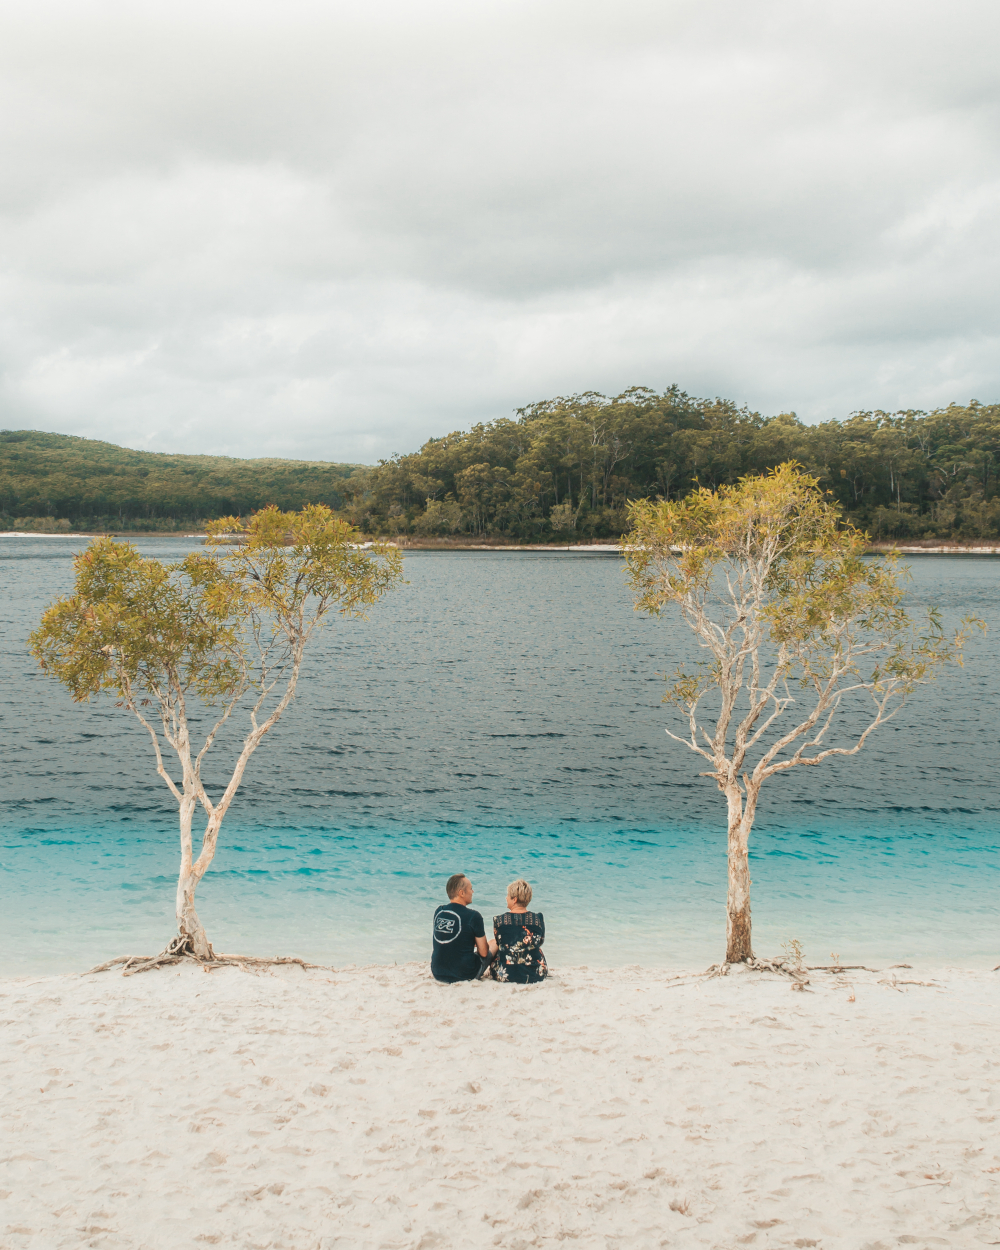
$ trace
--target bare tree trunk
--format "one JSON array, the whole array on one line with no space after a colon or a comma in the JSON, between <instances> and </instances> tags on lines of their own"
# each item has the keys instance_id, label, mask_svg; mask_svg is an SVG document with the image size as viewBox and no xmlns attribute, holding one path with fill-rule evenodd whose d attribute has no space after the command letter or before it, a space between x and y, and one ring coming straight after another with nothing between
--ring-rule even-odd
<instances>
[{"instance_id":1,"label":"bare tree trunk","mask_svg":"<svg viewBox=\"0 0 1000 1250\"><path fill-rule=\"evenodd\" d=\"M745 963L753 958L751 934L750 877L748 863L748 829L745 817L751 813L743 813L742 795L737 785L727 790L729 816L728 841L727 947L726 963Z\"/></svg>"},{"instance_id":2,"label":"bare tree trunk","mask_svg":"<svg viewBox=\"0 0 1000 1250\"><path fill-rule=\"evenodd\" d=\"M216 806L208 801L200 782L200 755L196 769L192 767L185 737L182 746L185 773L184 790L179 803L181 861L176 898L176 916L179 943L199 959L212 960L215 956L195 907L195 891L213 860L223 819L241 783L248 761L267 732L277 723L295 693L308 632L300 632L292 647L292 670L280 701L262 725L256 725L256 711L263 700L263 694L251 715L253 730L246 738L225 792ZM199 796L210 812L198 858L193 858L192 820ZM214 737L214 729L202 754Z\"/></svg>"},{"instance_id":3,"label":"bare tree trunk","mask_svg":"<svg viewBox=\"0 0 1000 1250\"><path fill-rule=\"evenodd\" d=\"M178 883L176 902L176 915L179 937L186 939L192 953L200 959L213 959L213 951L195 908L195 892L199 877L192 871L185 872L182 868Z\"/></svg>"},{"instance_id":4,"label":"bare tree trunk","mask_svg":"<svg viewBox=\"0 0 1000 1250\"><path fill-rule=\"evenodd\" d=\"M203 873L198 871L198 866L193 863L191 826L196 799L193 794L187 793L180 803L181 862L176 897L175 912L179 938L186 939L191 952L200 958L212 958L212 949L195 907L195 891Z\"/></svg>"}]
</instances>

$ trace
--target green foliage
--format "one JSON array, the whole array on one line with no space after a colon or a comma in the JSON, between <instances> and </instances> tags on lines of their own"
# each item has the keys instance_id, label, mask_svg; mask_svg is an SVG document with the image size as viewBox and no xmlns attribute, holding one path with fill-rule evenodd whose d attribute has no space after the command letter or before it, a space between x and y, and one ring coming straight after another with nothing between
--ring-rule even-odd
<instances>
[{"instance_id":1,"label":"green foliage","mask_svg":"<svg viewBox=\"0 0 1000 1250\"><path fill-rule=\"evenodd\" d=\"M918 684L931 678L946 661L960 662L971 620L948 639L935 611L917 628L904 607L906 575L892 555L866 559L864 534L840 519L840 508L823 492L817 479L790 462L714 491L702 487L683 500L636 501L631 507L626 559L637 610L658 616L669 606L678 609L712 660L672 675L663 700L685 711L692 728L692 747L714 763L717 776L731 783L741 773L748 744L761 741L758 722L776 723L799 701L787 692L790 680L813 692L815 712L803 718L789 738L762 756L764 775L784 766L773 761L795 738L808 738L807 746L818 747L845 691L865 691L881 724ZM694 728L702 699L715 690L722 702L711 750L701 748ZM739 697L746 699L747 714L736 733L733 759L726 763L730 730Z\"/></svg>"},{"instance_id":2,"label":"green foliage","mask_svg":"<svg viewBox=\"0 0 1000 1250\"><path fill-rule=\"evenodd\" d=\"M816 477L846 519L878 540L992 539L1000 536L1000 405L954 405L931 412L858 412L844 420L806 426L791 412L768 417L726 401L693 398L674 386L660 393L637 386L611 398L591 391L528 405L515 415L427 441L419 451L381 461L373 467L291 461L164 455L133 451L90 440L30 432L0 432L0 509L9 528L56 530L71 527L176 530L230 513L245 516L268 504L297 509L308 502L325 503L367 534L441 536L458 533L529 541L615 539L627 528L629 504L641 499L679 499L702 487L711 491L794 459Z\"/></svg>"},{"instance_id":3,"label":"green foliage","mask_svg":"<svg viewBox=\"0 0 1000 1250\"><path fill-rule=\"evenodd\" d=\"M222 518L208 524L209 544L217 549L211 556L194 553L181 564L195 576L220 577L260 619L269 615L290 639L308 631L334 609L342 615L360 617L402 578L402 556L397 548L380 544L370 547L358 546L358 532L324 505L307 505L297 512L284 512L274 506L262 509L245 522L238 517Z\"/></svg>"},{"instance_id":4,"label":"green foliage","mask_svg":"<svg viewBox=\"0 0 1000 1250\"><path fill-rule=\"evenodd\" d=\"M32 431L0 431L0 513L9 518L8 527L44 531L88 527L139 531L190 528L192 524L232 513L245 515L270 503L295 510L307 502L322 503L339 510L351 496L344 484L360 466L274 459L242 460L225 457L172 455L137 451L94 440Z\"/></svg>"},{"instance_id":5,"label":"green foliage","mask_svg":"<svg viewBox=\"0 0 1000 1250\"><path fill-rule=\"evenodd\" d=\"M1000 536L1000 405L953 406L930 413L856 413L847 420L807 427L791 412L768 418L727 401L695 399L673 386L660 394L638 386L612 398L589 392L520 408L515 421L507 418L428 441L418 452L384 461L347 481L347 513L365 532L441 534L453 529L454 521L442 526L435 504L455 509L462 532L523 540L616 538L626 529L629 505L639 499L681 499L700 487L712 491L794 459L816 477L850 522L881 540L975 539Z\"/></svg>"},{"instance_id":6,"label":"green foliage","mask_svg":"<svg viewBox=\"0 0 1000 1250\"><path fill-rule=\"evenodd\" d=\"M904 578L894 559L865 558L865 538L853 525L841 523L839 507L821 490L819 481L792 461L712 490L702 487L684 499L637 500L630 507L632 529L624 550L637 609L656 616L675 608L708 658L669 677L664 698L686 721L685 734L666 733L701 758L726 799L728 841L727 962L752 960L748 846L762 784L771 776L831 757L856 755L874 730L894 716L915 686L932 678L950 659L959 661L972 621L966 622L948 639L938 617L931 613L924 628L912 622L904 606ZM848 745L832 745L826 736L845 701L855 714L846 726Z\"/></svg>"},{"instance_id":7,"label":"green foliage","mask_svg":"<svg viewBox=\"0 0 1000 1250\"><path fill-rule=\"evenodd\" d=\"M240 785L249 759L294 698L306 644L331 611L357 618L401 580L402 560L397 548L358 546L355 531L323 504L313 504L293 513L267 506L245 523L235 517L222 518L210 526L209 550L195 551L172 565L144 557L131 545L102 536L75 559L75 593L49 607L29 643L43 670L62 682L77 702L108 692L134 713L152 740L158 771L178 803L181 857L176 906L179 938L184 949L198 958L214 957L194 905L196 887L213 859L222 821ZM224 792L213 799L202 784L201 767L220 730L246 696L249 727ZM199 750L192 745L189 713L192 696L210 705L221 704ZM200 853L194 858L191 818L199 803L207 816ZM181 776L173 777L164 762L165 746L174 752Z\"/></svg>"},{"instance_id":8,"label":"green foliage","mask_svg":"<svg viewBox=\"0 0 1000 1250\"><path fill-rule=\"evenodd\" d=\"M49 607L31 638L31 648L43 670L63 683L75 701L85 701L105 691L128 703L156 696L172 687L197 694L210 703L231 696L245 680L245 628L249 604L241 584L228 580L220 564L198 555L171 566L142 556L131 544L104 537L96 539L75 558L75 593Z\"/></svg>"},{"instance_id":9,"label":"green foliage","mask_svg":"<svg viewBox=\"0 0 1000 1250\"><path fill-rule=\"evenodd\" d=\"M74 559L75 593L49 607L29 643L42 669L62 682L77 702L103 692L114 693L129 706L145 697L183 699L190 691L210 703L227 700L253 684L253 664L267 654L269 668L277 663L274 647L301 651L311 632L334 609L343 615L360 616L401 579L401 558L396 548L359 548L355 531L324 505L310 505L295 513L272 507L261 510L247 523L231 516L209 524L210 542L216 550L192 552L172 565L144 556L130 543L99 537ZM237 534L240 541L221 543Z\"/></svg>"}]
</instances>

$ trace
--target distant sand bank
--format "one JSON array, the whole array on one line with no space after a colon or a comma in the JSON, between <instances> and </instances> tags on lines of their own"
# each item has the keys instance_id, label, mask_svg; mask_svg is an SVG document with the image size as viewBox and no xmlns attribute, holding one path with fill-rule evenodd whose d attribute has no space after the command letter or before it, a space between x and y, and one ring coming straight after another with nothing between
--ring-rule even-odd
<instances>
[{"instance_id":1,"label":"distant sand bank","mask_svg":"<svg viewBox=\"0 0 1000 1250\"><path fill-rule=\"evenodd\" d=\"M575 554L619 555L622 547L616 542L575 543L567 545L552 543L521 544L491 540L474 541L446 539L426 539L407 537L382 539L391 546L401 546L406 553L431 552L481 553L486 552L563 552ZM923 541L913 543L873 542L868 549L872 553L894 551L900 554L938 554L953 555L1000 554L1000 543L972 543L941 540L932 542ZM135 540L169 538L174 539L199 540L207 538L205 533L169 531L99 531L121 539ZM0 532L0 538L51 538L90 539L98 536L98 531L77 531L63 532L19 530ZM369 537L364 545L369 545L373 540Z\"/></svg>"},{"instance_id":2,"label":"distant sand bank","mask_svg":"<svg viewBox=\"0 0 1000 1250\"><path fill-rule=\"evenodd\" d=\"M333 972L171 970L124 979L114 974L1 981L0 1246L37 1249L225 1246L305 1250L456 1247L807 1247L882 1250L903 1245L970 1247L1000 1242L1000 973L813 974L809 993L792 993L787 980L750 973L679 983L657 970L559 970L541 987L433 984L424 964Z\"/></svg>"}]
</instances>

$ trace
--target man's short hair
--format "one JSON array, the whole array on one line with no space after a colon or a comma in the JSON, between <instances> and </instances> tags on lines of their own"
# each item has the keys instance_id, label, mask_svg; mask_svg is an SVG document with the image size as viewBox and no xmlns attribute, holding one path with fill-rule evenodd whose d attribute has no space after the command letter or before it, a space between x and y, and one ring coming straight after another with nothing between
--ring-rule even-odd
<instances>
[{"instance_id":1,"label":"man's short hair","mask_svg":"<svg viewBox=\"0 0 1000 1250\"><path fill-rule=\"evenodd\" d=\"M507 899L513 901L519 905L527 907L531 900L532 896L532 888L524 879L518 879L510 884L507 888Z\"/></svg>"},{"instance_id":2,"label":"man's short hair","mask_svg":"<svg viewBox=\"0 0 1000 1250\"><path fill-rule=\"evenodd\" d=\"M463 885L468 879L464 873L452 875L447 881L446 886L446 893L449 900L453 899L462 891Z\"/></svg>"}]
</instances>

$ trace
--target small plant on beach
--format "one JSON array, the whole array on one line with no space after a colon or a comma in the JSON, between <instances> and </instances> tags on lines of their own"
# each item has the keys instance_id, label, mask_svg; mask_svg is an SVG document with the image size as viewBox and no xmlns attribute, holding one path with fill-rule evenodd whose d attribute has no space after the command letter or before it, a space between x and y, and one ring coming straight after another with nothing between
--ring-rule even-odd
<instances>
[{"instance_id":1,"label":"small plant on beach","mask_svg":"<svg viewBox=\"0 0 1000 1250\"><path fill-rule=\"evenodd\" d=\"M788 939L782 945L782 949L785 955L784 964L792 971L799 972L804 971L804 952L802 944L798 939Z\"/></svg>"},{"instance_id":2,"label":"small plant on beach","mask_svg":"<svg viewBox=\"0 0 1000 1250\"><path fill-rule=\"evenodd\" d=\"M332 613L358 618L401 580L401 557L394 547L358 548L355 531L323 505L310 505L293 514L266 507L245 524L232 516L209 525L208 551L192 552L173 565L145 557L131 544L100 537L75 559L75 593L47 608L29 644L42 669L63 683L77 702L107 693L134 714L151 739L157 771L178 804L181 854L176 897L177 936L159 959L216 957L195 907L195 891L214 857L223 820L238 790L250 758L295 696L306 645ZM242 712L248 727L227 784L213 799L201 781L204 762L224 725ZM199 704L215 710L200 745L193 740L192 712ZM193 823L199 805L206 819L195 856ZM164 760L175 753L179 776Z\"/></svg>"},{"instance_id":3,"label":"small plant on beach","mask_svg":"<svg viewBox=\"0 0 1000 1250\"><path fill-rule=\"evenodd\" d=\"M705 760L728 805L727 963L753 961L748 846L763 782L800 765L814 766L831 757L857 755L874 730L894 717L915 687L934 678L948 661L961 662L962 648L975 621L966 621L949 638L934 610L917 626L904 607L904 573L891 557L867 558L865 534L841 522L838 509L819 489L818 481L790 461L761 476L752 476L717 491L701 489L680 502L639 500L630 506L632 528L624 548L637 609L655 616L675 607L707 655L706 661L678 671L669 679L664 701L679 710L687 722L686 734L666 733ZM847 723L847 745L828 745L831 724L839 712Z\"/></svg>"}]
</instances>

